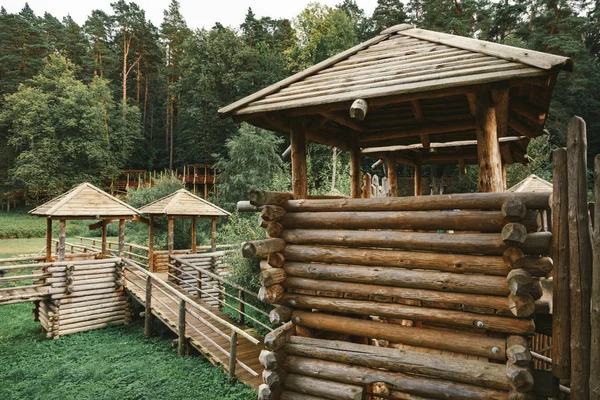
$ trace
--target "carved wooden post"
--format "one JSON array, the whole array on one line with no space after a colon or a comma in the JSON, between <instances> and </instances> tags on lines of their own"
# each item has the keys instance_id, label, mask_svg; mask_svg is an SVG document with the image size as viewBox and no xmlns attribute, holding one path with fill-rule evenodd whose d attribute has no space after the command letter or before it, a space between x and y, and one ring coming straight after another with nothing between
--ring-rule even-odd
<instances>
[{"instance_id":1,"label":"carved wooden post","mask_svg":"<svg viewBox=\"0 0 600 400\"><path fill-rule=\"evenodd\" d=\"M58 261L64 261L65 259L65 251L66 229L66 220L62 219L59 222L59 239L57 249L58 257Z\"/></svg>"},{"instance_id":2,"label":"carved wooden post","mask_svg":"<svg viewBox=\"0 0 600 400\"><path fill-rule=\"evenodd\" d=\"M306 134L305 129L300 120L296 119L291 120L290 133L290 138L292 150L291 156L292 170L292 180L293 194L295 199L304 199L308 198L307 173L306 146Z\"/></svg>"},{"instance_id":3,"label":"carved wooden post","mask_svg":"<svg viewBox=\"0 0 600 400\"><path fill-rule=\"evenodd\" d=\"M476 94L476 131L479 166L479 192L503 192L502 164L499 145L496 114L496 110L491 100L491 94L486 92Z\"/></svg>"},{"instance_id":4,"label":"carved wooden post","mask_svg":"<svg viewBox=\"0 0 600 400\"><path fill-rule=\"evenodd\" d=\"M46 262L51 262L52 260L52 220L49 216L47 219L46 240Z\"/></svg>"}]
</instances>

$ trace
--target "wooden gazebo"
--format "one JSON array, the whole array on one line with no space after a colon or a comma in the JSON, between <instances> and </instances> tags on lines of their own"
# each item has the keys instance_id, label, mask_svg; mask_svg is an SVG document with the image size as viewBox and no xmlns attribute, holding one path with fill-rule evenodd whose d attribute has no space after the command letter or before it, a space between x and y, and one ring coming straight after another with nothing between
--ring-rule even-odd
<instances>
[{"instance_id":1,"label":"wooden gazebo","mask_svg":"<svg viewBox=\"0 0 600 400\"><path fill-rule=\"evenodd\" d=\"M123 256L124 246L124 222L135 218L139 213L136 209L87 182L79 185L73 189L31 210L29 214L45 217L47 221L46 242L46 262L52 261L51 249L52 245L52 220L59 220L59 236L57 250L59 262L65 260L66 220L100 220L98 227L102 227L102 236L101 255L103 259L107 254L106 238L107 234L107 224L119 220L119 256Z\"/></svg>"},{"instance_id":2,"label":"wooden gazebo","mask_svg":"<svg viewBox=\"0 0 600 400\"><path fill-rule=\"evenodd\" d=\"M196 224L197 218L209 218L212 220L211 227L211 251L216 251L216 226L218 217L229 216L230 213L184 189L180 189L174 193L150 203L140 208L140 213L149 215L149 270L154 272L154 217L159 216L166 216L168 219L168 253L169 257L173 254L174 248L174 220L178 218L184 218L191 219L192 223L191 231L192 235L191 244L191 253L197 253L197 228Z\"/></svg>"},{"instance_id":3,"label":"wooden gazebo","mask_svg":"<svg viewBox=\"0 0 600 400\"><path fill-rule=\"evenodd\" d=\"M378 36L219 110L221 117L232 116L235 120L249 122L255 126L291 135L293 188L295 198L307 198L305 142L310 141L334 146L351 153L352 197L360 197L360 157L376 148L386 159L390 172L396 171L396 165L407 161L394 154L393 147L420 144L425 149L431 149L433 143L475 140L480 174L479 187L482 192L504 191L502 165L510 162L502 153L498 138L521 137L533 138L542 135L551 97L558 73L562 70L572 71L572 63L569 58L416 28L403 24L386 29ZM416 155L409 160L418 172L423 164L428 162L427 158Z\"/></svg>"}]
</instances>

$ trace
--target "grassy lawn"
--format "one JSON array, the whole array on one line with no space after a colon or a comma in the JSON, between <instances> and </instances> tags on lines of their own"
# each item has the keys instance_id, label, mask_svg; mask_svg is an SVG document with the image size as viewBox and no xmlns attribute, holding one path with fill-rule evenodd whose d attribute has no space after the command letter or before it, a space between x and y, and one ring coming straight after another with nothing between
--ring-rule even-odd
<instances>
[{"instance_id":1,"label":"grassy lawn","mask_svg":"<svg viewBox=\"0 0 600 400\"><path fill-rule=\"evenodd\" d=\"M229 385L225 374L199 356L189 357L179 357L170 345L170 331L163 329L162 338L144 339L142 331L142 321L136 321L128 326L116 327L68 336L55 340L48 340L42 335L39 323L33 321L31 303L0 306L0 376L2 380L0 387L0 399L6 400L37 399L51 400L88 399L92 400L117 399L214 399L235 400L256 399L256 394L250 387L240 384Z\"/></svg>"}]
</instances>

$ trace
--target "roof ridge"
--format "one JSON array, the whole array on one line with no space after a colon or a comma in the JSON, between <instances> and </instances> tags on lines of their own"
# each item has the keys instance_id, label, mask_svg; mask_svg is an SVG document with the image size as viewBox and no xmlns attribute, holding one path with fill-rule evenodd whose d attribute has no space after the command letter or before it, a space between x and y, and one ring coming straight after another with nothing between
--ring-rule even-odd
<instances>
[{"instance_id":1,"label":"roof ridge","mask_svg":"<svg viewBox=\"0 0 600 400\"><path fill-rule=\"evenodd\" d=\"M179 199L182 195L182 190L186 191L184 190L186 189L180 189L175 192L173 197L167 206L165 206L164 211L165 214L168 214L173 208L177 203Z\"/></svg>"},{"instance_id":2,"label":"roof ridge","mask_svg":"<svg viewBox=\"0 0 600 400\"><path fill-rule=\"evenodd\" d=\"M114 196L113 196L92 184L88 182L83 183L92 189L114 201L118 202L118 203L136 213L137 214L139 214L139 211L137 209L121 200Z\"/></svg>"},{"instance_id":3,"label":"roof ridge","mask_svg":"<svg viewBox=\"0 0 600 400\"><path fill-rule=\"evenodd\" d=\"M66 193L64 197L46 212L46 215L52 215L58 208L63 206L67 201L73 198L75 194L81 192L85 186L86 182L80 184Z\"/></svg>"}]
</instances>

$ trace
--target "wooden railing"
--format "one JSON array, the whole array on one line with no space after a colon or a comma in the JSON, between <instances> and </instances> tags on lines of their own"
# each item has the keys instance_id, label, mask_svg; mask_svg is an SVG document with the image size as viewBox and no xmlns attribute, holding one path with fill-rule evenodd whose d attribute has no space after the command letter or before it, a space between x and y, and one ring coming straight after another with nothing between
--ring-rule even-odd
<instances>
[{"instance_id":1,"label":"wooden railing","mask_svg":"<svg viewBox=\"0 0 600 400\"><path fill-rule=\"evenodd\" d=\"M246 307L267 318L270 314L250 303L246 298L247 296L258 299L258 294L242 286L235 283L216 273L211 271L207 268L199 266L185 259L185 256L173 256L169 271L169 277L181 286L189 286L191 281L196 283L196 295L198 298L207 297L220 307L232 310L234 314L238 314L238 320L240 324L244 324L248 321L261 326L269 331L274 329L246 311ZM214 264L216 259L224 256L226 252L215 252L192 255L198 258L204 258ZM209 280L201 279L208 276ZM237 304L232 306L231 302ZM209 286L207 289L205 285Z\"/></svg>"},{"instance_id":2,"label":"wooden railing","mask_svg":"<svg viewBox=\"0 0 600 400\"><path fill-rule=\"evenodd\" d=\"M127 284L132 284L145 291L146 298L145 305L146 328L151 324L152 305L155 301L172 313L178 316L178 325L177 332L179 337L178 344L178 353L184 354L186 342L190 335L186 333L192 330L213 346L220 352L227 357L230 377L235 377L235 369L237 364L256 378L259 374L236 357L238 335L256 345L260 344L260 340L256 338L197 303L191 298L183 294L162 279L156 274L150 272L128 259L124 259L126 279L129 273L138 278L137 282L145 282L145 288L132 279L127 279ZM208 335L199 328L203 326L208 328L213 332L229 341L229 351L220 345ZM174 309L158 296L157 292L179 305L178 310ZM231 332L229 336L223 331L227 329Z\"/></svg>"},{"instance_id":3,"label":"wooden railing","mask_svg":"<svg viewBox=\"0 0 600 400\"><path fill-rule=\"evenodd\" d=\"M124 255L138 263L142 264L147 267L148 261L148 247L130 243L125 243ZM95 238L77 237L80 241L80 243L90 243L84 247L96 251L101 251L101 238ZM107 253L113 256L119 256L118 251L118 242L107 240Z\"/></svg>"},{"instance_id":4,"label":"wooden railing","mask_svg":"<svg viewBox=\"0 0 600 400\"><path fill-rule=\"evenodd\" d=\"M22 289L39 288L45 286L45 282L39 281L49 276L41 269L45 266L51 265L49 264L39 263L46 258L42 256L28 256L24 257L16 257L0 259L0 303L7 304L16 301L7 292L15 293Z\"/></svg>"}]
</instances>

